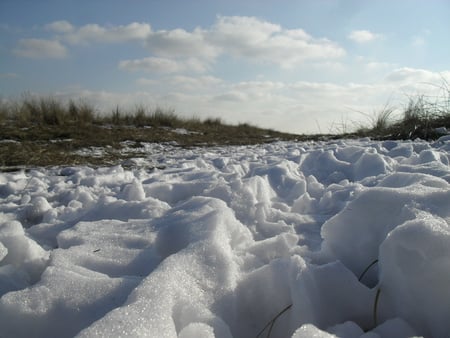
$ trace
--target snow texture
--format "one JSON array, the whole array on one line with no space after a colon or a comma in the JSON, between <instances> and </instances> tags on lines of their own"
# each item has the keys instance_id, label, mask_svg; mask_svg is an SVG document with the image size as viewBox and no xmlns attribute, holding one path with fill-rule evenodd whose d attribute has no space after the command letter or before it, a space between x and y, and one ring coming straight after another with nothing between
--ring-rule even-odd
<instances>
[{"instance_id":1,"label":"snow texture","mask_svg":"<svg viewBox=\"0 0 450 338\"><path fill-rule=\"evenodd\" d=\"M148 157L130 160L120 166L96 168L86 166L42 169L0 174L0 337L179 337L188 338L219 337L333 337L450 337L450 137L444 136L436 142L349 140L301 143L278 143L256 146L181 149L171 146L144 144Z\"/></svg>"}]
</instances>

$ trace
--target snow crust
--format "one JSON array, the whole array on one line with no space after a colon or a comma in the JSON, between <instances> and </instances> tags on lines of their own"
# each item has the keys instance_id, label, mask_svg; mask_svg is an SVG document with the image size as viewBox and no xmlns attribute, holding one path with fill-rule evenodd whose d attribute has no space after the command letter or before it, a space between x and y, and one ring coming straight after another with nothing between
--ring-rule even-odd
<instances>
[{"instance_id":1,"label":"snow crust","mask_svg":"<svg viewBox=\"0 0 450 338\"><path fill-rule=\"evenodd\" d=\"M450 138L444 136L436 142L349 140L303 143L277 143L257 146L181 149L144 144L148 157L129 161L120 166L99 168L81 167L52 168L0 174L0 337L249 337L264 336L279 337L448 337L450 332Z\"/></svg>"}]
</instances>

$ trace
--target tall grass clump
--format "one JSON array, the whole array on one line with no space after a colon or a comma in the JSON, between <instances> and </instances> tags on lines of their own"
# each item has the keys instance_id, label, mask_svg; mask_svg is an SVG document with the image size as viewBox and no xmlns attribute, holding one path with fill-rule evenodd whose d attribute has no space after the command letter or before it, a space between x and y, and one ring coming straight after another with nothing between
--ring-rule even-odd
<instances>
[{"instance_id":1,"label":"tall grass clump","mask_svg":"<svg viewBox=\"0 0 450 338\"><path fill-rule=\"evenodd\" d=\"M39 98L26 95L20 101L10 102L7 104L2 104L1 110L3 110L5 115L13 122L20 126L24 127L35 126L61 126L69 124L75 124L84 125L92 123L95 119L95 110L89 104L82 102L76 103L71 99L66 105L61 101L51 97L41 97Z\"/></svg>"},{"instance_id":2,"label":"tall grass clump","mask_svg":"<svg viewBox=\"0 0 450 338\"><path fill-rule=\"evenodd\" d=\"M2 123L6 122L9 116L9 113L10 109L6 100L0 99L0 123Z\"/></svg>"},{"instance_id":3,"label":"tall grass clump","mask_svg":"<svg viewBox=\"0 0 450 338\"><path fill-rule=\"evenodd\" d=\"M357 132L359 134L369 134L382 135L386 133L392 125L394 121L393 115L396 109L388 104L386 104L381 110L372 115L367 114L363 112L358 112L366 117L369 121L368 126L360 125Z\"/></svg>"},{"instance_id":4,"label":"tall grass clump","mask_svg":"<svg viewBox=\"0 0 450 338\"><path fill-rule=\"evenodd\" d=\"M33 124L56 125L62 125L67 119L67 111L61 102L51 97L47 98L42 98L26 97L22 103L22 106L20 110L20 114L23 115L22 120L27 119Z\"/></svg>"},{"instance_id":5,"label":"tall grass clump","mask_svg":"<svg viewBox=\"0 0 450 338\"><path fill-rule=\"evenodd\" d=\"M78 124L85 125L93 123L96 118L95 111L92 106L85 102L76 103L72 100L70 100L68 106L68 116L69 120Z\"/></svg>"},{"instance_id":6,"label":"tall grass clump","mask_svg":"<svg viewBox=\"0 0 450 338\"><path fill-rule=\"evenodd\" d=\"M151 125L165 127L175 127L180 126L183 124L183 120L178 117L173 110L164 110L161 108L157 108L150 116Z\"/></svg>"},{"instance_id":7,"label":"tall grass clump","mask_svg":"<svg viewBox=\"0 0 450 338\"><path fill-rule=\"evenodd\" d=\"M394 118L393 114L395 110L391 107L386 106L374 117L370 119L369 127L360 127L356 133L359 135L381 138L412 139L418 138L427 139L433 139L440 136L445 129L450 130L450 87L446 81L440 88L440 94L436 97L421 95L414 97L409 97L408 102L398 117Z\"/></svg>"}]
</instances>

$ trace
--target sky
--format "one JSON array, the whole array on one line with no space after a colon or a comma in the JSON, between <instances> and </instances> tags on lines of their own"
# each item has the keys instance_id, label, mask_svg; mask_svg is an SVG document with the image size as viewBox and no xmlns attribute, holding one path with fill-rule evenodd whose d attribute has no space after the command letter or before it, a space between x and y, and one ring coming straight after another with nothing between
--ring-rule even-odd
<instances>
[{"instance_id":1,"label":"sky","mask_svg":"<svg viewBox=\"0 0 450 338\"><path fill-rule=\"evenodd\" d=\"M106 113L117 107L130 111L138 106L173 110L182 117L219 118L228 123L249 123L286 132L301 133L322 133L350 131L359 124L369 124L372 118L386 106L401 110L412 96L422 95L439 96L446 92L441 89L450 82L450 46L448 38L450 30L450 1L444 0L296 0L163 0L0 0L0 98L4 100L17 99L26 94L78 100L92 104L99 113Z\"/></svg>"}]
</instances>

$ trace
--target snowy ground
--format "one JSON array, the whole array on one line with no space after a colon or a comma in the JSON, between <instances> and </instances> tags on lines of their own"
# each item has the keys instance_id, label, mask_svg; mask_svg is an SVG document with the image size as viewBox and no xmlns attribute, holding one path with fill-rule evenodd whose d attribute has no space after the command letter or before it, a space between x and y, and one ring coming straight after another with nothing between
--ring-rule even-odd
<instances>
[{"instance_id":1,"label":"snowy ground","mask_svg":"<svg viewBox=\"0 0 450 338\"><path fill-rule=\"evenodd\" d=\"M254 337L284 309L283 313L259 336L284 337L408 337L412 336L445 337L450 334L450 136L435 142L377 142L368 140L313 143L280 143L258 146L184 150L169 146L145 145L151 157L108 168L73 167L0 174L0 337L124 337Z\"/></svg>"}]
</instances>

